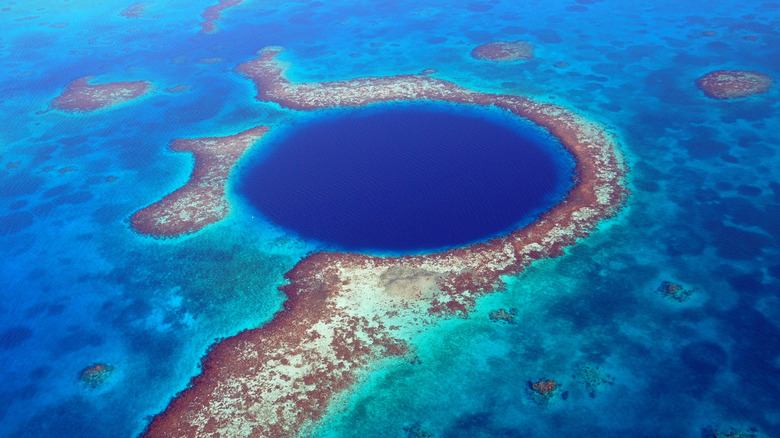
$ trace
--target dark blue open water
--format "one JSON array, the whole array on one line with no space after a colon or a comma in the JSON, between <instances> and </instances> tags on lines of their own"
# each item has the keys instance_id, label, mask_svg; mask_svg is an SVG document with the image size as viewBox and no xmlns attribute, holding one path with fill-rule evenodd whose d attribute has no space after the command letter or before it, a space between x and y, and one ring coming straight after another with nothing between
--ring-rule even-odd
<instances>
[{"instance_id":1,"label":"dark blue open water","mask_svg":"<svg viewBox=\"0 0 780 438\"><path fill-rule=\"evenodd\" d=\"M236 190L271 221L304 237L351 250L375 249L388 251L407 252L467 244L516 228L517 224L527 222L565 196L573 177L571 160L559 142L506 114L460 106L459 105L397 105L338 113L297 126L272 145L273 151L256 159L243 174Z\"/></svg>"}]
</instances>

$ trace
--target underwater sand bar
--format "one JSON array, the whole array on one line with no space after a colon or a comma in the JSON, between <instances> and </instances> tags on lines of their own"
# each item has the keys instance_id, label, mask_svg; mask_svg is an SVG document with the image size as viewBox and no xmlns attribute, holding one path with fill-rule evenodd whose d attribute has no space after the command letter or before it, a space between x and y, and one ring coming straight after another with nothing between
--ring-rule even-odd
<instances>
[{"instance_id":1,"label":"underwater sand bar","mask_svg":"<svg viewBox=\"0 0 780 438\"><path fill-rule=\"evenodd\" d=\"M270 128L263 126L259 126L234 135L222 137L210 137L194 139L176 139L170 148L175 151L191 152L195 159L195 166L187 183L183 186L154 203L134 213L131 218L131 227L139 233L161 238L170 238L196 232L205 226L223 219L229 211L229 205L225 195L225 190L227 179L233 166L246 150L261 138Z\"/></svg>"},{"instance_id":2,"label":"underwater sand bar","mask_svg":"<svg viewBox=\"0 0 780 438\"><path fill-rule=\"evenodd\" d=\"M91 76L78 79L70 83L62 93L52 101L52 107L63 111L74 113L85 113L116 106L138 98L152 91L152 84L147 81L127 81L96 84L88 84L95 78Z\"/></svg>"},{"instance_id":3,"label":"underwater sand bar","mask_svg":"<svg viewBox=\"0 0 780 438\"><path fill-rule=\"evenodd\" d=\"M352 388L383 358L402 357L415 363L413 337L442 317L467 314L478 297L504 287L499 276L517 274L534 260L559 256L567 246L588 235L601 220L613 216L625 202L628 192L625 186L626 169L614 138L599 126L565 108L516 96L479 93L439 79L416 75L352 79L347 81L293 84L284 77L284 67L276 58L280 48L267 48L257 58L239 66L237 70L255 81L259 100L276 102L285 107L306 110L344 106L358 106L385 101L431 100L500 107L540 125L556 136L575 157L577 181L566 198L529 225L500 238L435 254L386 258L354 253L314 253L301 260L287 275L285 310L262 328L247 330L214 344L202 361L202 372L149 424L145 437L242 437L255 436L292 437L310 433L327 413L342 407Z\"/></svg>"}]
</instances>

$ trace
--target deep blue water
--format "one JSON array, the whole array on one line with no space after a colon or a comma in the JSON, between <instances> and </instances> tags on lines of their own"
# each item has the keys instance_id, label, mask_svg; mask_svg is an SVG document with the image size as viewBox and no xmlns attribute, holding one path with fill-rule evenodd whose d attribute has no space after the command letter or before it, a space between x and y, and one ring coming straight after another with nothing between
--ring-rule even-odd
<instances>
[{"instance_id":1,"label":"deep blue water","mask_svg":"<svg viewBox=\"0 0 780 438\"><path fill-rule=\"evenodd\" d=\"M460 105L396 105L343 112L295 126L291 132L269 146L273 151L256 159L242 174L237 191L271 221L302 236L349 250L373 250L408 252L463 245L509 231L527 222L565 196L573 177L571 161L560 143L508 115L461 106Z\"/></svg>"}]
</instances>

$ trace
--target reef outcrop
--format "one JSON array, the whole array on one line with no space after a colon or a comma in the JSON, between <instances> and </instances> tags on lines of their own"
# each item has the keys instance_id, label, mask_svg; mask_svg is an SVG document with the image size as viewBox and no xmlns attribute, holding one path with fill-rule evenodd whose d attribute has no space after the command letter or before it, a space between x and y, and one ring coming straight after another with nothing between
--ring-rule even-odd
<instances>
[{"instance_id":1,"label":"reef outcrop","mask_svg":"<svg viewBox=\"0 0 780 438\"><path fill-rule=\"evenodd\" d=\"M194 139L176 139L170 148L175 151L190 152L194 155L195 165L188 182L182 187L167 195L160 200L134 213L130 219L132 228L139 233L160 238L168 238L193 233L224 218L229 210L229 204L225 197L225 186L232 167L241 156L268 131L268 127L260 126L233 135L222 137L210 137Z\"/></svg>"},{"instance_id":2,"label":"reef outcrop","mask_svg":"<svg viewBox=\"0 0 780 438\"><path fill-rule=\"evenodd\" d=\"M200 17L205 21L200 22L201 32L208 34L217 32L216 22L221 18L221 13L228 8L234 7L242 3L244 0L219 0L218 4L207 7Z\"/></svg>"},{"instance_id":3,"label":"reef outcrop","mask_svg":"<svg viewBox=\"0 0 780 438\"><path fill-rule=\"evenodd\" d=\"M501 308L501 309L492 310L489 314L489 319L494 322L503 322L509 324L516 324L515 318L517 314L517 309L514 308L509 310Z\"/></svg>"},{"instance_id":4,"label":"reef outcrop","mask_svg":"<svg viewBox=\"0 0 780 438\"><path fill-rule=\"evenodd\" d=\"M85 113L117 106L136 99L149 93L152 89L152 84L147 81L133 81L113 82L97 84L90 84L95 77L85 77L71 82L66 88L63 93L54 99L51 105L53 108L72 113Z\"/></svg>"},{"instance_id":5,"label":"reef outcrop","mask_svg":"<svg viewBox=\"0 0 780 438\"><path fill-rule=\"evenodd\" d=\"M102 363L96 363L82 370L79 376L79 380L86 384L89 388L98 388L104 385L107 379L110 377L114 370L113 365Z\"/></svg>"},{"instance_id":6,"label":"reef outcrop","mask_svg":"<svg viewBox=\"0 0 780 438\"><path fill-rule=\"evenodd\" d=\"M662 296L670 298L678 302L682 302L686 301L691 297L692 291L681 284L675 283L668 281L664 281L658 286L657 290Z\"/></svg>"},{"instance_id":7,"label":"reef outcrop","mask_svg":"<svg viewBox=\"0 0 780 438\"><path fill-rule=\"evenodd\" d=\"M149 2L138 2L130 5L121 12L120 11L120 15L126 18L137 18L141 17L145 14L148 7L153 4Z\"/></svg>"},{"instance_id":8,"label":"reef outcrop","mask_svg":"<svg viewBox=\"0 0 780 438\"><path fill-rule=\"evenodd\" d=\"M708 97L716 99L731 99L745 97L766 92L772 87L773 83L772 78L759 72L747 71L718 70L709 73L697 79L696 84L704 93Z\"/></svg>"},{"instance_id":9,"label":"reef outcrop","mask_svg":"<svg viewBox=\"0 0 780 438\"><path fill-rule=\"evenodd\" d=\"M557 389L558 385L556 381L551 379L549 380L543 380L536 382L530 384L531 389L536 393L543 396L551 396L553 392Z\"/></svg>"},{"instance_id":10,"label":"reef outcrop","mask_svg":"<svg viewBox=\"0 0 780 438\"><path fill-rule=\"evenodd\" d=\"M506 41L496 41L478 46L472 50L471 55L474 59L502 62L508 62L533 58L533 46L522 40L512 42Z\"/></svg>"}]
</instances>

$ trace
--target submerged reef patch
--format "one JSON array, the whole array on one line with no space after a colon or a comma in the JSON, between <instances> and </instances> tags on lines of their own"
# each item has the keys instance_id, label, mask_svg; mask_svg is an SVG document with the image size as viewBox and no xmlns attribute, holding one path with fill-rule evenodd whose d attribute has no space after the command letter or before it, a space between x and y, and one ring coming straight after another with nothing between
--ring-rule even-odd
<instances>
[{"instance_id":1,"label":"submerged reef patch","mask_svg":"<svg viewBox=\"0 0 780 438\"><path fill-rule=\"evenodd\" d=\"M718 99L729 99L745 97L766 92L772 87L773 83L772 78L762 73L750 71L741 71L720 70L709 73L697 79L696 84L708 97Z\"/></svg>"},{"instance_id":2,"label":"submerged reef patch","mask_svg":"<svg viewBox=\"0 0 780 438\"><path fill-rule=\"evenodd\" d=\"M541 380L537 382L531 382L530 386L533 391L543 396L550 396L557 389L558 385L555 380L547 379L549 380Z\"/></svg>"},{"instance_id":3,"label":"submerged reef patch","mask_svg":"<svg viewBox=\"0 0 780 438\"><path fill-rule=\"evenodd\" d=\"M471 55L474 59L502 62L514 61L533 58L533 46L522 40L512 42L506 41L497 41L481 45L472 50Z\"/></svg>"},{"instance_id":4,"label":"submerged reef patch","mask_svg":"<svg viewBox=\"0 0 780 438\"><path fill-rule=\"evenodd\" d=\"M79 380L86 384L89 387L95 389L103 386L114 371L114 366L103 363L98 363L91 365L82 370L79 376Z\"/></svg>"},{"instance_id":5,"label":"submerged reef patch","mask_svg":"<svg viewBox=\"0 0 780 438\"><path fill-rule=\"evenodd\" d=\"M670 298L678 302L683 302L687 301L690 297L692 293L691 289L687 288L681 284L675 283L668 281L662 281L657 290L662 296Z\"/></svg>"},{"instance_id":6,"label":"submerged reef patch","mask_svg":"<svg viewBox=\"0 0 780 438\"><path fill-rule=\"evenodd\" d=\"M478 297L503 288L502 276L518 274L534 260L560 256L565 248L590 233L601 221L616 214L626 200L625 167L615 139L604 128L563 107L518 96L483 93L425 75L371 77L323 83L293 83L284 77L285 67L277 58L281 48L266 48L255 59L240 65L237 70L255 82L259 100L278 103L282 107L299 110L313 110L337 107L357 107L377 102L425 100L497 107L540 126L559 139L576 161L576 180L567 197L525 227L489 241L432 254L397 257L380 257L356 253L324 252L309 254L284 276L290 282L281 289L287 296L283 309L263 328L247 330L214 344L202 362L202 371L148 426L144 434L148 437L223 436L296 436L312 432L328 410L338 408L351 387L367 374L373 364L385 358L413 359L415 336L439 318L468 314ZM414 290L400 293L399 285L415 284Z\"/></svg>"},{"instance_id":7,"label":"submerged reef patch","mask_svg":"<svg viewBox=\"0 0 780 438\"><path fill-rule=\"evenodd\" d=\"M152 90L152 84L147 81L127 81L96 84L89 84L95 77L85 77L71 82L61 94L53 100L51 107L64 111L74 113L85 113L113 107L131 101L147 94Z\"/></svg>"},{"instance_id":8,"label":"submerged reef patch","mask_svg":"<svg viewBox=\"0 0 780 438\"><path fill-rule=\"evenodd\" d=\"M141 17L145 14L146 10L153 3L147 2L138 2L130 5L121 12L120 11L120 15L126 18L137 18Z\"/></svg>"},{"instance_id":9,"label":"submerged reef patch","mask_svg":"<svg viewBox=\"0 0 780 438\"><path fill-rule=\"evenodd\" d=\"M200 23L201 33L211 34L217 32L218 29L216 23L221 17L221 13L228 8L234 7L242 3L244 0L219 0L218 4L207 7L201 15L201 17L204 21Z\"/></svg>"}]
</instances>

